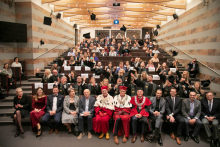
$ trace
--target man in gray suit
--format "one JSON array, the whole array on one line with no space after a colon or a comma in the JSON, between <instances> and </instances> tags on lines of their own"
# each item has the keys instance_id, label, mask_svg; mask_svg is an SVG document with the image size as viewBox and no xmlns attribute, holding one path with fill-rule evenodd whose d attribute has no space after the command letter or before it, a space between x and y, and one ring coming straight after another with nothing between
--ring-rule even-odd
<instances>
[{"instance_id":1,"label":"man in gray suit","mask_svg":"<svg viewBox=\"0 0 220 147\"><path fill-rule=\"evenodd\" d=\"M189 137L189 129L190 125L194 125L195 126L193 132L192 136L190 137L197 143L199 143L198 134L200 129L202 125L202 123L199 118L200 118L201 112L201 102L195 99L196 95L196 92L192 91L189 95L190 98L188 99L184 99L182 103L182 114L184 118L185 123L186 135L184 139L186 141L188 141Z\"/></svg>"},{"instance_id":2,"label":"man in gray suit","mask_svg":"<svg viewBox=\"0 0 220 147\"><path fill-rule=\"evenodd\" d=\"M88 119L87 120L88 130L88 138L91 139L92 137L92 136L91 132L93 128L92 127L92 121L94 113L94 108L95 100L96 100L95 98L90 96L90 92L89 89L85 89L84 92L84 96L81 97L79 103L79 129L80 133L78 137L76 138L78 139L82 139L83 135L85 134L84 131L84 118Z\"/></svg>"},{"instance_id":3,"label":"man in gray suit","mask_svg":"<svg viewBox=\"0 0 220 147\"><path fill-rule=\"evenodd\" d=\"M152 134L150 138L151 143L153 139L156 136L158 139L158 144L162 146L163 144L161 137L162 124L163 120L163 116L165 112L165 103L166 103L165 99L161 97L162 95L162 91L161 89L157 89L156 94L156 96L151 98L150 99L151 103L152 101L152 105L150 107L150 119L155 122L155 129Z\"/></svg>"}]
</instances>

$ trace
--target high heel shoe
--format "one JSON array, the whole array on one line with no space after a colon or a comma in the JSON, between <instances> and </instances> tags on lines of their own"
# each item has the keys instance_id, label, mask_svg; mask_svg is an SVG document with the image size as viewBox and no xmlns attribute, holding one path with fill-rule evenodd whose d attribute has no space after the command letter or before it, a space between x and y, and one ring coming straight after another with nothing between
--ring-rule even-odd
<instances>
[{"instance_id":1,"label":"high heel shoe","mask_svg":"<svg viewBox=\"0 0 220 147\"><path fill-rule=\"evenodd\" d=\"M20 134L20 130L17 130L15 136L13 137L18 137Z\"/></svg>"},{"instance_id":2,"label":"high heel shoe","mask_svg":"<svg viewBox=\"0 0 220 147\"><path fill-rule=\"evenodd\" d=\"M41 131L40 135L36 135L36 138L41 136L42 134L41 128L40 130L39 128L38 132Z\"/></svg>"},{"instance_id":3,"label":"high heel shoe","mask_svg":"<svg viewBox=\"0 0 220 147\"><path fill-rule=\"evenodd\" d=\"M25 133L24 129L23 131L20 131L20 134L24 134Z\"/></svg>"}]
</instances>

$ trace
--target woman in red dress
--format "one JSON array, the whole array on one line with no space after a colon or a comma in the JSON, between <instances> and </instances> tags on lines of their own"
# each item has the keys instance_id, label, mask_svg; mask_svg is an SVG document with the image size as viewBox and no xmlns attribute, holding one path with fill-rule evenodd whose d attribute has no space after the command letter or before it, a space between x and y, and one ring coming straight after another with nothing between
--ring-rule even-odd
<instances>
[{"instance_id":1,"label":"woman in red dress","mask_svg":"<svg viewBox=\"0 0 220 147\"><path fill-rule=\"evenodd\" d=\"M36 137L38 137L42 135L41 127L40 122L40 118L45 114L45 110L47 101L47 97L44 93L42 88L40 86L37 90L36 96L35 94L33 97L32 105L33 111L31 111L30 116L31 123L32 127L32 129L35 133L37 130L37 134Z\"/></svg>"}]
</instances>

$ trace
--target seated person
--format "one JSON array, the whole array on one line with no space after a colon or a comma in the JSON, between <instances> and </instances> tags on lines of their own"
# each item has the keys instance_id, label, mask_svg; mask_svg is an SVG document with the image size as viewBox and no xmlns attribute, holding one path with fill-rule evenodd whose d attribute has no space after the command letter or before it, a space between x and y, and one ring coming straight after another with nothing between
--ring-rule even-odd
<instances>
[{"instance_id":1,"label":"seated person","mask_svg":"<svg viewBox=\"0 0 220 147\"><path fill-rule=\"evenodd\" d=\"M158 68L157 66L156 72L157 72L159 76L166 75L164 76L168 75L168 69L166 64L165 61L162 65L162 67L158 62Z\"/></svg>"},{"instance_id":2,"label":"seated person","mask_svg":"<svg viewBox=\"0 0 220 147\"><path fill-rule=\"evenodd\" d=\"M115 44L113 41L112 41L110 45L111 46L113 46L114 48Z\"/></svg>"},{"instance_id":3,"label":"seated person","mask_svg":"<svg viewBox=\"0 0 220 147\"><path fill-rule=\"evenodd\" d=\"M142 49L145 50L149 49L148 48L146 43L144 43L144 45Z\"/></svg>"},{"instance_id":4,"label":"seated person","mask_svg":"<svg viewBox=\"0 0 220 147\"><path fill-rule=\"evenodd\" d=\"M144 135L148 130L149 132L149 125L150 127L148 116L149 118L149 113L150 105L152 104L150 100L146 97L145 98L144 93L142 89L140 87L137 91L137 95L133 97L132 97L130 102L132 105L131 111L130 114L132 125L133 135L131 141L133 144L136 141L137 137L137 130L138 124L141 125L141 139L140 139L142 143L144 142L145 138L144 139Z\"/></svg>"},{"instance_id":5,"label":"seated person","mask_svg":"<svg viewBox=\"0 0 220 147\"><path fill-rule=\"evenodd\" d=\"M119 67L115 69L115 74L117 75L120 69L124 69L126 71L124 72L128 72L129 71L125 68L124 67L124 63L122 62L120 62L119 65Z\"/></svg>"},{"instance_id":6,"label":"seated person","mask_svg":"<svg viewBox=\"0 0 220 147\"><path fill-rule=\"evenodd\" d=\"M147 46L149 48L153 48L154 46L151 41Z\"/></svg>"},{"instance_id":7,"label":"seated person","mask_svg":"<svg viewBox=\"0 0 220 147\"><path fill-rule=\"evenodd\" d=\"M28 96L25 94L23 94L23 90L21 88L17 88L16 91L16 96L14 98L13 105L15 109L15 111L13 115L14 120L16 125L16 131L17 129L15 136L13 137L17 137L21 134L24 134L25 132L22 127L21 122L21 118L28 117L29 115L30 102Z\"/></svg>"},{"instance_id":8,"label":"seated person","mask_svg":"<svg viewBox=\"0 0 220 147\"><path fill-rule=\"evenodd\" d=\"M99 43L98 46L91 52L100 52L101 49L103 49L100 45Z\"/></svg>"},{"instance_id":9,"label":"seated person","mask_svg":"<svg viewBox=\"0 0 220 147\"><path fill-rule=\"evenodd\" d=\"M147 65L146 68L153 67L154 67L154 65L152 61L153 60L149 60Z\"/></svg>"},{"instance_id":10,"label":"seated person","mask_svg":"<svg viewBox=\"0 0 220 147\"><path fill-rule=\"evenodd\" d=\"M9 84L11 89L12 87L14 90L15 85L14 84L14 79L12 78L12 74L13 74L11 69L8 64L9 63L4 63L3 70L2 68L2 73L8 75L8 86Z\"/></svg>"},{"instance_id":11,"label":"seated person","mask_svg":"<svg viewBox=\"0 0 220 147\"><path fill-rule=\"evenodd\" d=\"M68 75L69 79L68 77L68 83L75 83L77 78L75 71L70 71L72 72Z\"/></svg>"},{"instance_id":12,"label":"seated person","mask_svg":"<svg viewBox=\"0 0 220 147\"><path fill-rule=\"evenodd\" d=\"M15 56L14 61L11 66L12 67L21 67L21 73L22 71L22 67L21 63L18 62L18 57L16 57Z\"/></svg>"},{"instance_id":13,"label":"seated person","mask_svg":"<svg viewBox=\"0 0 220 147\"><path fill-rule=\"evenodd\" d=\"M98 58L98 56L97 58L96 53L93 53L92 56L95 62L100 60Z\"/></svg>"},{"instance_id":14,"label":"seated person","mask_svg":"<svg viewBox=\"0 0 220 147\"><path fill-rule=\"evenodd\" d=\"M138 76L138 79L139 81L148 82L147 78L148 76L146 71L141 72L141 74L142 75Z\"/></svg>"},{"instance_id":15,"label":"seated person","mask_svg":"<svg viewBox=\"0 0 220 147\"><path fill-rule=\"evenodd\" d=\"M53 73L52 77L51 75L48 81L48 83L52 83L59 84L60 80L60 76L55 68L52 72Z\"/></svg>"},{"instance_id":16,"label":"seated person","mask_svg":"<svg viewBox=\"0 0 220 147\"><path fill-rule=\"evenodd\" d=\"M149 53L147 53L148 58L149 57L153 57L154 55L154 54L150 48Z\"/></svg>"},{"instance_id":17,"label":"seated person","mask_svg":"<svg viewBox=\"0 0 220 147\"><path fill-rule=\"evenodd\" d=\"M51 72L52 71L55 69L59 72L57 73L61 73L61 71L56 62L55 62L51 68Z\"/></svg>"},{"instance_id":18,"label":"seated person","mask_svg":"<svg viewBox=\"0 0 220 147\"><path fill-rule=\"evenodd\" d=\"M138 73L139 74L140 74L144 71L147 71L145 67L145 63L143 62L141 62L140 67L136 68L136 69Z\"/></svg>"},{"instance_id":19,"label":"seated person","mask_svg":"<svg viewBox=\"0 0 220 147\"><path fill-rule=\"evenodd\" d=\"M201 101L201 117L203 125L205 129L206 133L208 137L211 141L210 140L210 145L211 147L216 145L216 147L219 146L219 131L220 113L220 102L218 100L214 99L214 94L211 92L207 92L206 94L206 98L203 98ZM212 133L209 126L209 125L212 125Z\"/></svg>"},{"instance_id":20,"label":"seated person","mask_svg":"<svg viewBox=\"0 0 220 147\"><path fill-rule=\"evenodd\" d=\"M108 53L109 53L109 50L107 46L105 46L104 49L105 52Z\"/></svg>"},{"instance_id":21,"label":"seated person","mask_svg":"<svg viewBox=\"0 0 220 147\"><path fill-rule=\"evenodd\" d=\"M126 67L127 71L130 71L131 70L131 66L129 62L130 61L126 61L124 67L125 69Z\"/></svg>"},{"instance_id":22,"label":"seated person","mask_svg":"<svg viewBox=\"0 0 220 147\"><path fill-rule=\"evenodd\" d=\"M178 77L177 83L181 78L185 78L186 79L186 83L190 85L191 85L191 80L189 76L189 72L187 71L183 71L183 72L181 75L178 69L177 67L176 73Z\"/></svg>"},{"instance_id":23,"label":"seated person","mask_svg":"<svg viewBox=\"0 0 220 147\"><path fill-rule=\"evenodd\" d=\"M151 58L152 62L159 62L158 54L156 53L157 54L153 54L155 55Z\"/></svg>"},{"instance_id":24,"label":"seated person","mask_svg":"<svg viewBox=\"0 0 220 147\"><path fill-rule=\"evenodd\" d=\"M139 49L135 43L132 48L131 46L132 51L134 49Z\"/></svg>"},{"instance_id":25,"label":"seated person","mask_svg":"<svg viewBox=\"0 0 220 147\"><path fill-rule=\"evenodd\" d=\"M83 48L84 49L88 49L88 44L86 42Z\"/></svg>"},{"instance_id":26,"label":"seated person","mask_svg":"<svg viewBox=\"0 0 220 147\"><path fill-rule=\"evenodd\" d=\"M138 68L140 65L140 58L136 57L134 60L134 62L133 60L131 65L135 67L133 68Z\"/></svg>"},{"instance_id":27,"label":"seated person","mask_svg":"<svg viewBox=\"0 0 220 147\"><path fill-rule=\"evenodd\" d=\"M46 113L42 119L42 123L50 128L49 134L52 134L55 128L55 134L58 134L59 132L58 128L59 126L61 121L61 117L63 109L63 102L64 98L63 95L58 94L59 91L58 86L53 86L53 94L49 95L47 99L46 109ZM50 118L53 117L54 119L54 125L50 122Z\"/></svg>"},{"instance_id":28,"label":"seated person","mask_svg":"<svg viewBox=\"0 0 220 147\"><path fill-rule=\"evenodd\" d=\"M150 39L150 35L147 31L144 38L144 39L148 39L146 40Z\"/></svg>"},{"instance_id":29,"label":"seated person","mask_svg":"<svg viewBox=\"0 0 220 147\"><path fill-rule=\"evenodd\" d=\"M102 52L98 54L101 54L98 56L107 56L107 54L103 48L101 51Z\"/></svg>"},{"instance_id":30,"label":"seated person","mask_svg":"<svg viewBox=\"0 0 220 147\"><path fill-rule=\"evenodd\" d=\"M196 78L196 76L199 72L199 66L197 62L198 62L196 58L194 58L193 61L188 64L188 70L191 78Z\"/></svg>"},{"instance_id":31,"label":"seated person","mask_svg":"<svg viewBox=\"0 0 220 147\"><path fill-rule=\"evenodd\" d=\"M67 77L66 76L62 76L59 84L58 85L59 90L59 94L64 95L64 96L70 94L68 93L68 89L70 86L67 82Z\"/></svg>"},{"instance_id":32,"label":"seated person","mask_svg":"<svg viewBox=\"0 0 220 147\"><path fill-rule=\"evenodd\" d=\"M44 83L49 83L49 79L51 75L51 71L49 69L45 69L44 75L40 75L39 72L39 68L37 68L37 71L35 75L37 78L41 78L42 79L41 82Z\"/></svg>"},{"instance_id":33,"label":"seated person","mask_svg":"<svg viewBox=\"0 0 220 147\"><path fill-rule=\"evenodd\" d=\"M32 105L33 110L30 113L30 117L31 121L32 131L35 132L37 131L37 133L36 137L40 137L42 135L41 124L40 126L40 121L41 115L42 117L45 113L45 110L47 101L47 97L44 93L42 88L38 86L36 95L33 96Z\"/></svg>"},{"instance_id":34,"label":"seated person","mask_svg":"<svg viewBox=\"0 0 220 147\"><path fill-rule=\"evenodd\" d=\"M196 93L196 99L199 100L203 99L205 94L204 92L205 91L201 89L201 83L199 82L195 82L194 85L190 90L191 91L195 91Z\"/></svg>"},{"instance_id":35,"label":"seated person","mask_svg":"<svg viewBox=\"0 0 220 147\"><path fill-rule=\"evenodd\" d=\"M160 53L155 46L154 49L152 52L155 54L158 53L156 54Z\"/></svg>"},{"instance_id":36,"label":"seated person","mask_svg":"<svg viewBox=\"0 0 220 147\"><path fill-rule=\"evenodd\" d=\"M90 70L95 72L95 75L101 75L103 72L103 68L101 62L99 62L98 61L97 66L93 66L95 67Z\"/></svg>"},{"instance_id":37,"label":"seated person","mask_svg":"<svg viewBox=\"0 0 220 147\"><path fill-rule=\"evenodd\" d=\"M148 45L149 43L149 39L146 39L145 43Z\"/></svg>"},{"instance_id":38,"label":"seated person","mask_svg":"<svg viewBox=\"0 0 220 147\"><path fill-rule=\"evenodd\" d=\"M83 135L85 134L84 131L84 119L88 120L87 121L88 131L88 139L91 139L92 137L92 129L93 131L92 125L93 127L92 120L95 113L94 109L94 105L96 100L94 97L90 96L90 91L89 89L85 89L84 91L84 95L79 99L79 129L80 133L78 137L76 138L78 139L82 139Z\"/></svg>"},{"instance_id":39,"label":"seated person","mask_svg":"<svg viewBox=\"0 0 220 147\"><path fill-rule=\"evenodd\" d=\"M177 68L177 60L173 60L175 61L169 63L169 68Z\"/></svg>"},{"instance_id":40,"label":"seated person","mask_svg":"<svg viewBox=\"0 0 220 147\"><path fill-rule=\"evenodd\" d=\"M134 34L131 39L131 41L135 41L136 40L136 36Z\"/></svg>"},{"instance_id":41,"label":"seated person","mask_svg":"<svg viewBox=\"0 0 220 147\"><path fill-rule=\"evenodd\" d=\"M118 36L117 34L116 39L122 39L122 37L120 33L118 33Z\"/></svg>"},{"instance_id":42,"label":"seated person","mask_svg":"<svg viewBox=\"0 0 220 147\"><path fill-rule=\"evenodd\" d=\"M111 46L110 49L109 56L117 56L117 52L116 54L114 47Z\"/></svg>"},{"instance_id":43,"label":"seated person","mask_svg":"<svg viewBox=\"0 0 220 147\"><path fill-rule=\"evenodd\" d=\"M70 59L68 65L69 66L75 66L76 64L74 63L76 63L74 59L74 57L70 57Z\"/></svg>"},{"instance_id":44,"label":"seated person","mask_svg":"<svg viewBox=\"0 0 220 147\"><path fill-rule=\"evenodd\" d=\"M63 102L63 106L62 119L62 124L63 124L67 127L68 131L68 134L71 134L73 130L72 129L71 125L75 125L74 126L75 135L78 136L79 132L78 125L77 127L78 121L79 105L79 97L75 95L75 93L74 88L69 88L68 91L69 95L66 95Z\"/></svg>"},{"instance_id":45,"label":"seated person","mask_svg":"<svg viewBox=\"0 0 220 147\"><path fill-rule=\"evenodd\" d=\"M70 48L70 52L68 52L67 56L75 56L75 51L73 51L73 48Z\"/></svg>"},{"instance_id":46,"label":"seated person","mask_svg":"<svg viewBox=\"0 0 220 147\"><path fill-rule=\"evenodd\" d=\"M188 141L189 137L189 129L192 124L194 126L192 135L191 136L192 139L197 143L199 143L198 135L201 127L202 125L202 123L200 119L201 111L201 103L200 101L195 99L196 95L196 93L192 91L192 92L189 93L189 98L182 101L182 107L181 111L185 122L185 129L186 135L184 139L186 141Z\"/></svg>"},{"instance_id":47,"label":"seated person","mask_svg":"<svg viewBox=\"0 0 220 147\"><path fill-rule=\"evenodd\" d=\"M95 48L92 43L91 43L89 47L90 50L95 50Z\"/></svg>"},{"instance_id":48,"label":"seated person","mask_svg":"<svg viewBox=\"0 0 220 147\"><path fill-rule=\"evenodd\" d=\"M99 95L101 91L100 88L99 84L97 84L95 79L96 78L92 77L91 76L89 84L85 85L85 89L89 89L87 90L91 91L90 94L96 96L94 95Z\"/></svg>"},{"instance_id":49,"label":"seated person","mask_svg":"<svg viewBox=\"0 0 220 147\"><path fill-rule=\"evenodd\" d=\"M123 49L120 42L119 44L118 42L118 46L115 48L117 53L121 53L122 55L122 51Z\"/></svg>"},{"instance_id":50,"label":"seated person","mask_svg":"<svg viewBox=\"0 0 220 147\"><path fill-rule=\"evenodd\" d=\"M99 42L99 41L98 37L96 37L93 42L94 44L98 44Z\"/></svg>"}]
</instances>

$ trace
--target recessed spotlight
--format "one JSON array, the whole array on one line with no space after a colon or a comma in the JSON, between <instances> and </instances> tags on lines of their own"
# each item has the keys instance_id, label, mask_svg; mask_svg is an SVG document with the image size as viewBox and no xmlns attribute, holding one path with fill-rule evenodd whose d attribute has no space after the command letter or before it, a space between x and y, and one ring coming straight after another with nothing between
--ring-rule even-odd
<instances>
[{"instance_id":1,"label":"recessed spotlight","mask_svg":"<svg viewBox=\"0 0 220 147\"><path fill-rule=\"evenodd\" d=\"M165 5L164 4L164 6L165 6Z\"/></svg>"},{"instance_id":2,"label":"recessed spotlight","mask_svg":"<svg viewBox=\"0 0 220 147\"><path fill-rule=\"evenodd\" d=\"M153 9L152 8L152 10L153 10Z\"/></svg>"}]
</instances>

